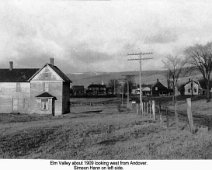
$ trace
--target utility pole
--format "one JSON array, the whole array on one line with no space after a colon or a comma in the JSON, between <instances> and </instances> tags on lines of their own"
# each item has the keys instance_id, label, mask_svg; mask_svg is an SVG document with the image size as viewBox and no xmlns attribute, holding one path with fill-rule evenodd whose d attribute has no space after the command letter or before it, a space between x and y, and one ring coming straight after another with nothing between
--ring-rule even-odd
<instances>
[{"instance_id":1,"label":"utility pole","mask_svg":"<svg viewBox=\"0 0 212 170\"><path fill-rule=\"evenodd\" d=\"M138 58L132 59L128 59L129 61L134 60L138 60L139 62L140 67L139 72L139 81L140 95L140 109L142 116L143 114L143 109L142 94L142 87L141 85L142 81L141 83L142 69L142 60L148 60L153 58L147 57L141 57L144 55L149 55L154 53L150 52L145 53L141 52L139 53L135 53L127 54L131 56L131 55L135 55L140 57Z\"/></svg>"}]
</instances>

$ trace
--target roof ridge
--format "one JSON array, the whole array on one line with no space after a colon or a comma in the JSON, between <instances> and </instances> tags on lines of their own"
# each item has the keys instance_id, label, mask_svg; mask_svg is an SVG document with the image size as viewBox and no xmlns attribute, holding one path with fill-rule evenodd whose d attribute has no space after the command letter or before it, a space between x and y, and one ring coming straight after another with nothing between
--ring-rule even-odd
<instances>
[{"instance_id":1,"label":"roof ridge","mask_svg":"<svg viewBox=\"0 0 212 170\"><path fill-rule=\"evenodd\" d=\"M31 69L26 68L24 69L20 68L16 68L11 70L7 69L0 69L0 82L28 82L29 78L33 76L37 71L39 69L33 68L29 68Z\"/></svg>"}]
</instances>

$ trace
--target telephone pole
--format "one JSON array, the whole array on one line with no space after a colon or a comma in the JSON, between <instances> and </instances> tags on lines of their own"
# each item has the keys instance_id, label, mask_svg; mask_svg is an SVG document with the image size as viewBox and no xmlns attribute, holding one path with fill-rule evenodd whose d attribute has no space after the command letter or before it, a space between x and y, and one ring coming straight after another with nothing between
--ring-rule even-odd
<instances>
[{"instance_id":1,"label":"telephone pole","mask_svg":"<svg viewBox=\"0 0 212 170\"><path fill-rule=\"evenodd\" d=\"M139 72L139 81L140 95L140 109L142 116L143 114L143 109L142 94L142 87L141 85L142 81L141 83L142 69L142 60L146 60L153 59L152 57L141 57L144 55L149 55L154 53L150 52L146 52L146 53L141 52L139 53L134 53L128 54L129 56L133 55L134 56L139 56L139 58L132 59L128 59L129 61L134 60L138 60L139 62L140 67Z\"/></svg>"}]
</instances>

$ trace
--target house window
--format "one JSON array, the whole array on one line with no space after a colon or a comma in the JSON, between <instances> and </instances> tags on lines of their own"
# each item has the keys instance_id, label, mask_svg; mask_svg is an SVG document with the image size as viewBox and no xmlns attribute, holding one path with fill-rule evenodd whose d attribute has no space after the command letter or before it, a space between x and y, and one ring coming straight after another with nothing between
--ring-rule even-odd
<instances>
[{"instance_id":1,"label":"house window","mask_svg":"<svg viewBox=\"0 0 212 170\"><path fill-rule=\"evenodd\" d=\"M48 69L46 68L43 73L44 79L48 79L49 78L49 74L50 74Z\"/></svg>"},{"instance_id":2,"label":"house window","mask_svg":"<svg viewBox=\"0 0 212 170\"><path fill-rule=\"evenodd\" d=\"M49 90L49 83L48 82L44 82L43 85L43 90L44 92L48 92Z\"/></svg>"},{"instance_id":3,"label":"house window","mask_svg":"<svg viewBox=\"0 0 212 170\"><path fill-rule=\"evenodd\" d=\"M44 72L43 75L44 75L44 79L46 79L50 78L50 73L48 72Z\"/></svg>"},{"instance_id":4,"label":"house window","mask_svg":"<svg viewBox=\"0 0 212 170\"><path fill-rule=\"evenodd\" d=\"M41 99L41 110L48 110L49 108L49 106L48 99Z\"/></svg>"},{"instance_id":5,"label":"house window","mask_svg":"<svg viewBox=\"0 0 212 170\"><path fill-rule=\"evenodd\" d=\"M188 89L188 93L192 92L191 91L191 89Z\"/></svg>"},{"instance_id":6,"label":"house window","mask_svg":"<svg viewBox=\"0 0 212 170\"><path fill-rule=\"evenodd\" d=\"M195 87L194 90L195 94L197 91L197 89Z\"/></svg>"},{"instance_id":7,"label":"house window","mask_svg":"<svg viewBox=\"0 0 212 170\"><path fill-rule=\"evenodd\" d=\"M21 88L20 83L16 83L16 92L21 92Z\"/></svg>"},{"instance_id":8,"label":"house window","mask_svg":"<svg viewBox=\"0 0 212 170\"><path fill-rule=\"evenodd\" d=\"M159 90L158 89L158 87L155 87L155 91Z\"/></svg>"}]
</instances>

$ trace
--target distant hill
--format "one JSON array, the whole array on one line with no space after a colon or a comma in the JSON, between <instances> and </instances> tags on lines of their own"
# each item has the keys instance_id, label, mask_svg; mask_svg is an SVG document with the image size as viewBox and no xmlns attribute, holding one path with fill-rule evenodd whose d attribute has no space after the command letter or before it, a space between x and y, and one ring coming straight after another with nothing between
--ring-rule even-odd
<instances>
[{"instance_id":1,"label":"distant hill","mask_svg":"<svg viewBox=\"0 0 212 170\"><path fill-rule=\"evenodd\" d=\"M93 72L77 73L67 74L68 77L73 81L73 85L84 85L86 88L89 84L94 83L100 83L108 84L109 81L113 79L123 79L124 77L124 75L135 75L135 81L138 85L139 81L139 75L138 77L139 72L137 71L128 71L124 72ZM142 71L142 84L151 84L155 83L157 79L167 87L166 72L165 70L153 70L151 71ZM184 74L179 80L179 82L180 84L185 82L190 78L198 79L201 78L201 74L199 74L196 70L195 72L187 74Z\"/></svg>"}]
</instances>

